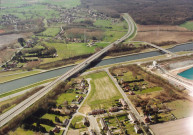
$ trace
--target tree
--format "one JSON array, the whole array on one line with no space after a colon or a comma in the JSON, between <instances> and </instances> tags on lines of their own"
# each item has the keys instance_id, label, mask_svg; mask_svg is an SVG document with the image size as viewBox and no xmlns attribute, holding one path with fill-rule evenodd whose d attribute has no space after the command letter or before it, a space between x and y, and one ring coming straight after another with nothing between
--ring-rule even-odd
<instances>
[{"instance_id":1,"label":"tree","mask_svg":"<svg viewBox=\"0 0 193 135\"><path fill-rule=\"evenodd\" d=\"M24 38L18 38L18 41L23 48L25 42Z\"/></svg>"},{"instance_id":2,"label":"tree","mask_svg":"<svg viewBox=\"0 0 193 135\"><path fill-rule=\"evenodd\" d=\"M49 133L49 135L54 135L54 132L50 130Z\"/></svg>"}]
</instances>

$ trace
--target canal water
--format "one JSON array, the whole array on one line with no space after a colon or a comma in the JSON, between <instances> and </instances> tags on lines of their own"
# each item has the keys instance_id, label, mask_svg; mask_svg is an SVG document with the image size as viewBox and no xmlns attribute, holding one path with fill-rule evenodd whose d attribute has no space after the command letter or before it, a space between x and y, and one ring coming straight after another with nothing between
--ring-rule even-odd
<instances>
[{"instance_id":1,"label":"canal water","mask_svg":"<svg viewBox=\"0 0 193 135\"><path fill-rule=\"evenodd\" d=\"M193 67L180 73L178 75L188 79L191 80L193 80Z\"/></svg>"},{"instance_id":2,"label":"canal water","mask_svg":"<svg viewBox=\"0 0 193 135\"><path fill-rule=\"evenodd\" d=\"M0 94L11 91L11 90L16 89L30 85L34 83L55 77L59 76L63 74L75 66L70 66L68 67L62 68L46 72L31 76L15 80L1 84L0 85ZM153 51L151 52L143 53L126 56L116 58L108 59L100 61L97 65L95 65L96 67L106 65L113 64L121 62L123 62L145 58L162 55L162 53L158 51ZM182 51L193 50L193 43L189 43L187 44L183 44L172 48L167 50L173 52L177 52Z\"/></svg>"}]
</instances>

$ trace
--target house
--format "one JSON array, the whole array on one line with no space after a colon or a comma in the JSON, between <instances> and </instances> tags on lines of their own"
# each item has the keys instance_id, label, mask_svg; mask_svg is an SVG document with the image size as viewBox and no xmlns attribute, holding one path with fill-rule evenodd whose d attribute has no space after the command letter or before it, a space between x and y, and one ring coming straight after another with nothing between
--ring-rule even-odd
<instances>
[{"instance_id":1,"label":"house","mask_svg":"<svg viewBox=\"0 0 193 135\"><path fill-rule=\"evenodd\" d=\"M77 101L79 105L81 102L82 102L84 98L81 96L80 96Z\"/></svg>"},{"instance_id":2,"label":"house","mask_svg":"<svg viewBox=\"0 0 193 135\"><path fill-rule=\"evenodd\" d=\"M89 126L90 124L89 120L85 117L84 116L83 123L85 126Z\"/></svg>"},{"instance_id":3,"label":"house","mask_svg":"<svg viewBox=\"0 0 193 135\"><path fill-rule=\"evenodd\" d=\"M103 131L104 130L108 130L108 126L102 117L101 119L100 117L100 123Z\"/></svg>"},{"instance_id":4,"label":"house","mask_svg":"<svg viewBox=\"0 0 193 135\"><path fill-rule=\"evenodd\" d=\"M122 104L123 108L123 109L127 109L128 105L125 101L124 99L119 99L119 102Z\"/></svg>"},{"instance_id":5,"label":"house","mask_svg":"<svg viewBox=\"0 0 193 135\"><path fill-rule=\"evenodd\" d=\"M146 116L145 119L145 123L149 123L150 121L149 117Z\"/></svg>"},{"instance_id":6,"label":"house","mask_svg":"<svg viewBox=\"0 0 193 135\"><path fill-rule=\"evenodd\" d=\"M62 126L66 127L68 125L69 121L69 119L65 119L63 122Z\"/></svg>"},{"instance_id":7,"label":"house","mask_svg":"<svg viewBox=\"0 0 193 135\"><path fill-rule=\"evenodd\" d=\"M59 133L60 131L60 127L56 126L52 131L56 133Z\"/></svg>"},{"instance_id":8,"label":"house","mask_svg":"<svg viewBox=\"0 0 193 135\"><path fill-rule=\"evenodd\" d=\"M134 95L136 94L132 91L129 91L129 95Z\"/></svg>"},{"instance_id":9,"label":"house","mask_svg":"<svg viewBox=\"0 0 193 135\"><path fill-rule=\"evenodd\" d=\"M104 114L106 111L103 109L96 109L98 110L93 110L93 111L88 113L88 115L93 115Z\"/></svg>"},{"instance_id":10,"label":"house","mask_svg":"<svg viewBox=\"0 0 193 135\"><path fill-rule=\"evenodd\" d=\"M113 135L113 134L109 129L107 132L107 135Z\"/></svg>"},{"instance_id":11,"label":"house","mask_svg":"<svg viewBox=\"0 0 193 135\"><path fill-rule=\"evenodd\" d=\"M83 94L87 94L88 92L88 90L84 89Z\"/></svg>"},{"instance_id":12,"label":"house","mask_svg":"<svg viewBox=\"0 0 193 135\"><path fill-rule=\"evenodd\" d=\"M128 115L128 117L132 123L136 123L138 121L136 117L135 117L133 113L130 112Z\"/></svg>"},{"instance_id":13,"label":"house","mask_svg":"<svg viewBox=\"0 0 193 135\"><path fill-rule=\"evenodd\" d=\"M95 134L94 130L91 129L89 132L89 135L96 135L96 132Z\"/></svg>"},{"instance_id":14,"label":"house","mask_svg":"<svg viewBox=\"0 0 193 135\"><path fill-rule=\"evenodd\" d=\"M117 112L121 109L118 107L113 107L109 109L109 112Z\"/></svg>"},{"instance_id":15,"label":"house","mask_svg":"<svg viewBox=\"0 0 193 135\"><path fill-rule=\"evenodd\" d=\"M139 126L138 125L134 125L134 129L137 134L142 132L141 131L141 130Z\"/></svg>"},{"instance_id":16,"label":"house","mask_svg":"<svg viewBox=\"0 0 193 135\"><path fill-rule=\"evenodd\" d=\"M76 105L74 105L70 107L73 109L76 110L78 109L78 106Z\"/></svg>"}]
</instances>

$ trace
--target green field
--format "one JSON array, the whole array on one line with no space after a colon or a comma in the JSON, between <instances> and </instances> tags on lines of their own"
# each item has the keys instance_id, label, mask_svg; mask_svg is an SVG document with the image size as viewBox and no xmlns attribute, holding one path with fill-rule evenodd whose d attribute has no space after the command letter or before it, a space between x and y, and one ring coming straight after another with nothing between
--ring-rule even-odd
<instances>
[{"instance_id":1,"label":"green field","mask_svg":"<svg viewBox=\"0 0 193 135\"><path fill-rule=\"evenodd\" d=\"M192 31L193 29L193 21L189 21L185 22L185 23L180 25L181 27L185 27L187 29Z\"/></svg>"},{"instance_id":2,"label":"green field","mask_svg":"<svg viewBox=\"0 0 193 135\"><path fill-rule=\"evenodd\" d=\"M82 112L86 113L91 110L96 109L97 109L101 108L106 109L110 107L115 104L115 100L117 100L121 98L122 97L118 90L112 81L108 76L106 72L101 72L92 74L86 76L86 78L91 78L92 80L90 81L91 87L91 91L88 96L80 110Z\"/></svg>"},{"instance_id":3,"label":"green field","mask_svg":"<svg viewBox=\"0 0 193 135\"><path fill-rule=\"evenodd\" d=\"M143 94L157 91L161 91L163 89L160 87L154 87L146 89L145 89L141 91L136 91L135 94Z\"/></svg>"},{"instance_id":4,"label":"green field","mask_svg":"<svg viewBox=\"0 0 193 135\"><path fill-rule=\"evenodd\" d=\"M46 36L50 37L48 36L53 37L54 37L60 32L60 28L58 27L50 27L48 28L43 32L37 35Z\"/></svg>"},{"instance_id":5,"label":"green field","mask_svg":"<svg viewBox=\"0 0 193 135\"><path fill-rule=\"evenodd\" d=\"M96 22L94 24L95 26L100 28L101 29L105 30L105 34L104 41L107 42L112 42L125 35L128 29L128 26L126 22L124 21L122 21L114 23L110 20L96 20Z\"/></svg>"},{"instance_id":6,"label":"green field","mask_svg":"<svg viewBox=\"0 0 193 135\"><path fill-rule=\"evenodd\" d=\"M59 1L51 0L33 0L29 2L25 0L13 0L15 1L11 0L1 0L1 6L4 7L15 7L25 4L29 4L44 3L48 3L54 5L56 5L68 8L76 7L76 6L80 5L80 0L57 0Z\"/></svg>"},{"instance_id":7,"label":"green field","mask_svg":"<svg viewBox=\"0 0 193 135\"><path fill-rule=\"evenodd\" d=\"M68 44L62 43L48 43L46 42L45 44L50 47L55 47L57 51L58 57L54 58L45 58L43 59L43 63L44 63L60 60L67 58L76 56L86 54L94 53L95 51L96 46L88 47L87 47L85 43L72 43Z\"/></svg>"}]
</instances>

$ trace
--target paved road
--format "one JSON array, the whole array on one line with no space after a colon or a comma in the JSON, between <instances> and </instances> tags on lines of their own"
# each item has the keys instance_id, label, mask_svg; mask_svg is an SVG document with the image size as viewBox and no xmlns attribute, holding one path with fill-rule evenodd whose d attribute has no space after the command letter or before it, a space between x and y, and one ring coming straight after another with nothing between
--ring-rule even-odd
<instances>
[{"instance_id":1,"label":"paved road","mask_svg":"<svg viewBox=\"0 0 193 135\"><path fill-rule=\"evenodd\" d=\"M105 53L115 45L113 44L117 44L123 41L132 35L135 31L135 27L134 23L132 19L128 14L124 14L123 16L126 21L127 21L128 25L128 30L127 34L123 36L123 37L112 43L100 51L94 54L81 63L76 66L54 81L49 84L44 88L36 93L19 104L13 108L1 115L0 116L0 128L16 116L25 110L30 106L40 99L49 92L57 85L61 82L66 80L73 75L80 71L84 68L88 66L91 62L97 59L102 55Z\"/></svg>"},{"instance_id":2,"label":"paved road","mask_svg":"<svg viewBox=\"0 0 193 135\"><path fill-rule=\"evenodd\" d=\"M133 113L134 113L136 117L140 122L144 122L145 123L144 119L140 116L138 112L135 108L134 106L125 93L119 85L115 78L111 75L108 69L105 69L105 71L106 71L108 75L111 79L115 85L122 95L124 99L127 103L129 106L129 107Z\"/></svg>"},{"instance_id":3,"label":"paved road","mask_svg":"<svg viewBox=\"0 0 193 135\"><path fill-rule=\"evenodd\" d=\"M75 116L81 115L85 117L86 117L86 115L79 112L79 108L80 109L82 105L85 101L89 94L91 90L91 86L90 81L92 79L88 78L87 80L89 85L88 92L86 96L82 102L78 107L77 112L73 115L68 124L66 127L65 129L64 127L65 132L64 130L63 135L67 135L68 129L70 125L71 122Z\"/></svg>"}]
</instances>

